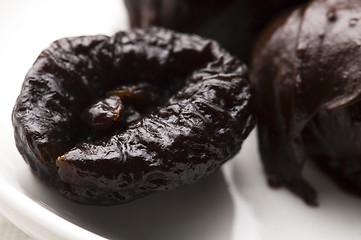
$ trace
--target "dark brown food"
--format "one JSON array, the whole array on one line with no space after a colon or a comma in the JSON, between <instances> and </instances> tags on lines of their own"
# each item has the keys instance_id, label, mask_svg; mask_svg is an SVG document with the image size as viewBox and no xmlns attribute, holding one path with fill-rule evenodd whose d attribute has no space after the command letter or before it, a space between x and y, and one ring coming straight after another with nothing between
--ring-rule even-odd
<instances>
[{"instance_id":1,"label":"dark brown food","mask_svg":"<svg viewBox=\"0 0 361 240\"><path fill-rule=\"evenodd\" d=\"M359 19L361 19L361 1L355 0L316 0L278 19L266 30L259 40L256 46L252 64L251 82L255 94L258 123L260 149L264 165L270 184L274 186L284 185L300 196L309 204L317 204L317 197L314 189L302 176L302 168L307 157L315 159L344 185L361 193L361 82L361 40L361 31Z\"/></svg>"},{"instance_id":2,"label":"dark brown food","mask_svg":"<svg viewBox=\"0 0 361 240\"><path fill-rule=\"evenodd\" d=\"M283 11L307 0L124 0L129 14L131 27L148 27L153 25L165 27L178 31L188 33L194 33L217 41L227 50L232 54L248 61L251 48L253 44L255 36L259 33L260 29L275 16Z\"/></svg>"},{"instance_id":3,"label":"dark brown food","mask_svg":"<svg viewBox=\"0 0 361 240\"><path fill-rule=\"evenodd\" d=\"M250 111L250 89L245 65L227 53L216 42L193 36L179 34L164 29L153 28L146 30L135 30L117 33L113 36L86 36L58 40L42 52L27 75L13 112L13 121L17 146L20 152L38 176L58 187L63 195L79 203L107 205L127 202L152 192L168 190L191 183L212 172L225 161L233 157L238 151L254 124Z\"/></svg>"}]
</instances>

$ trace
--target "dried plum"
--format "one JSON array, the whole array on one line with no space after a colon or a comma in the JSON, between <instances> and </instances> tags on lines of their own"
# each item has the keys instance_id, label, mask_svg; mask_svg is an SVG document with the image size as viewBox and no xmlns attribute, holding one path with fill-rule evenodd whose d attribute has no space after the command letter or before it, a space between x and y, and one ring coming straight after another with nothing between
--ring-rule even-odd
<instances>
[{"instance_id":1,"label":"dried plum","mask_svg":"<svg viewBox=\"0 0 361 240\"><path fill-rule=\"evenodd\" d=\"M316 190L303 178L302 169L306 159L311 158L315 160L326 169L345 186L361 193L360 177L361 147L360 143L361 135L360 119L361 99L361 72L359 71L361 50L360 46L361 32L358 21L361 17L361 2L354 0L316 0L293 11L279 18L266 29L258 41L252 63L251 80L256 101L256 114L258 119L259 139L260 149L264 165L270 184L274 186L284 185L300 196L309 204L317 204Z\"/></svg>"},{"instance_id":2,"label":"dried plum","mask_svg":"<svg viewBox=\"0 0 361 240\"><path fill-rule=\"evenodd\" d=\"M225 161L233 157L239 150L243 141L253 127L254 119L250 112L250 102L251 98L246 66L222 49L216 42L191 35L180 34L162 28L152 28L119 32L112 36L84 36L57 40L41 53L26 76L12 115L17 147L24 158L39 177L57 187L64 196L80 203L106 205L124 203L153 192L168 190L191 183L212 172Z\"/></svg>"},{"instance_id":3,"label":"dried plum","mask_svg":"<svg viewBox=\"0 0 361 240\"><path fill-rule=\"evenodd\" d=\"M309 0L124 0L125 4L127 8L131 27L148 27L154 25L169 28L178 31L188 33L195 33L204 37L216 40L227 50L232 54L248 62L253 43L260 30L273 18L285 10L293 7L300 3L306 2Z\"/></svg>"}]
</instances>

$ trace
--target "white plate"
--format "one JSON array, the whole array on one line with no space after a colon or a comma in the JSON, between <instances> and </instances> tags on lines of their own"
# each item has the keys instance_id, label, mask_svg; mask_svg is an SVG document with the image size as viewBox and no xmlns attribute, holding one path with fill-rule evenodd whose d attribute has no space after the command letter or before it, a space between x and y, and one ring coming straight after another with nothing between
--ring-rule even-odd
<instances>
[{"instance_id":1,"label":"white plate","mask_svg":"<svg viewBox=\"0 0 361 240\"><path fill-rule=\"evenodd\" d=\"M266 186L256 147L256 137L254 131L245 143L242 151L220 171L192 186L182 188L171 192L154 194L125 205L110 207L99 207L78 205L63 198L55 191L41 183L31 174L29 169L17 151L14 143L10 115L24 76L39 53L55 39L70 36L89 34L111 34L118 30L126 29L127 23L125 10L121 0L61 0L54 1L36 0L6 0L0 2L0 81L2 89L0 96L0 211L20 228L35 239L101 239L106 238L132 240L140 239L175 240L192 239L229 240L260 240L284 240L325 239L332 240L347 239L361 239L361 199L345 194L325 176L312 166L307 169L306 174L318 191L321 205L317 208L308 207L300 200L285 190L272 190Z\"/></svg>"}]
</instances>

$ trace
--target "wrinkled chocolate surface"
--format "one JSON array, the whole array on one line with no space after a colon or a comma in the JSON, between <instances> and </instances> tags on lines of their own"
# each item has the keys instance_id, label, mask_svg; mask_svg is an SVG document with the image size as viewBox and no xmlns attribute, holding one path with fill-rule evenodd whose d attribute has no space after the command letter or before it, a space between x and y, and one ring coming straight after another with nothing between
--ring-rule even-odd
<instances>
[{"instance_id":1,"label":"wrinkled chocolate surface","mask_svg":"<svg viewBox=\"0 0 361 240\"><path fill-rule=\"evenodd\" d=\"M317 204L317 198L315 190L304 178L302 174L302 168L307 158L313 158L344 185L361 193L361 168L360 164L361 150L361 127L360 123L361 109L361 57L361 1L355 0L316 0L280 17L264 31L255 47L252 63L251 80L256 101L256 112L258 120L259 142L262 159L270 184L274 186L284 185L300 196L309 204Z\"/></svg>"}]
</instances>

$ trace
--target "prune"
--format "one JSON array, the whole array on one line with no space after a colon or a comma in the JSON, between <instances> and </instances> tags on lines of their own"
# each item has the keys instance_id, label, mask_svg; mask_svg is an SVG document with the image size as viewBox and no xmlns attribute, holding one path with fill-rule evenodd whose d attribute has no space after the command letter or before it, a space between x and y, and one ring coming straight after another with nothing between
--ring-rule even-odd
<instances>
[{"instance_id":1,"label":"prune","mask_svg":"<svg viewBox=\"0 0 361 240\"><path fill-rule=\"evenodd\" d=\"M306 159L311 158L326 169L345 186L361 193L361 166L361 127L360 123L361 95L360 49L361 29L357 26L361 15L361 2L344 0L316 0L293 11L281 17L266 29L258 41L252 62L251 81L256 101L256 114L258 119L259 139L260 149L264 165L270 184L274 186L284 185L300 196L309 204L317 204L316 190L303 178L302 169Z\"/></svg>"},{"instance_id":2,"label":"prune","mask_svg":"<svg viewBox=\"0 0 361 240\"><path fill-rule=\"evenodd\" d=\"M233 157L239 150L243 141L254 126L254 119L250 112L250 102L251 98L246 66L222 49L216 42L196 36L180 34L162 28L152 28L144 30L138 29L127 32L119 32L112 36L88 36L60 39L42 52L27 75L13 111L13 120L17 148L39 177L57 187L64 196L81 203L107 205L127 202L152 192L168 190L191 183L212 172L225 161Z\"/></svg>"},{"instance_id":3,"label":"prune","mask_svg":"<svg viewBox=\"0 0 361 240\"><path fill-rule=\"evenodd\" d=\"M99 129L108 128L119 118L119 116L121 113L124 106L122 102L120 97L114 95L101 100L90 107L85 111L84 116L85 121L91 126L95 128L101 128Z\"/></svg>"},{"instance_id":4,"label":"prune","mask_svg":"<svg viewBox=\"0 0 361 240\"><path fill-rule=\"evenodd\" d=\"M187 33L194 33L217 41L227 50L234 55L248 61L255 37L257 36L259 32L271 19L287 9L309 0L124 0L125 4L127 8L131 27L139 27L160 26Z\"/></svg>"}]
</instances>

